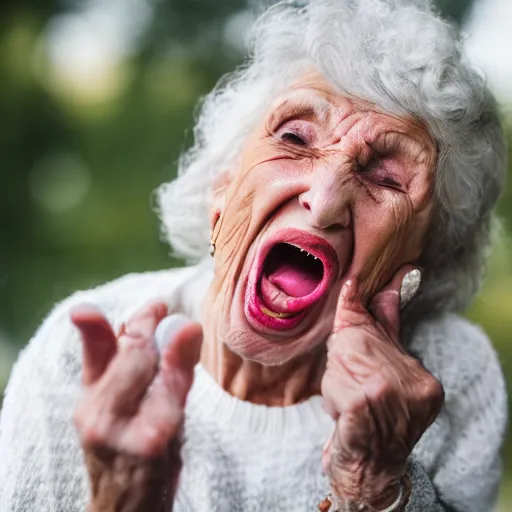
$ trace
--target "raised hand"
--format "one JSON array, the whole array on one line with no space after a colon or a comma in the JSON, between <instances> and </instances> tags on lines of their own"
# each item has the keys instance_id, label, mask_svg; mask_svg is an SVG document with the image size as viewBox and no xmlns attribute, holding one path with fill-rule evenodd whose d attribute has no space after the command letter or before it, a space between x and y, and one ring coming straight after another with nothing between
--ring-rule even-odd
<instances>
[{"instance_id":1,"label":"raised hand","mask_svg":"<svg viewBox=\"0 0 512 512\"><path fill-rule=\"evenodd\" d=\"M181 464L179 451L185 401L193 379L193 369L199 358L202 332L198 324L184 323L169 341L160 356L154 340L155 329L168 312L164 303L156 303L136 312L117 337L106 319L96 307L85 305L74 309L71 314L72 321L80 331L83 349L83 393L75 409L74 420L81 442L90 479L91 491L88 512L170 511Z\"/></svg>"},{"instance_id":2,"label":"raised hand","mask_svg":"<svg viewBox=\"0 0 512 512\"><path fill-rule=\"evenodd\" d=\"M444 399L442 385L418 361L407 353L401 345L399 337L400 289L404 276L414 268L408 266L401 269L388 286L374 297L369 311L361 302L356 279L349 279L343 285L338 303L333 330L328 343L327 367L321 384L326 408L336 422L333 434L324 448L323 465L331 480L334 495L343 503L365 504L379 511L392 504L398 495L407 460L414 446L439 413Z\"/></svg>"}]
</instances>

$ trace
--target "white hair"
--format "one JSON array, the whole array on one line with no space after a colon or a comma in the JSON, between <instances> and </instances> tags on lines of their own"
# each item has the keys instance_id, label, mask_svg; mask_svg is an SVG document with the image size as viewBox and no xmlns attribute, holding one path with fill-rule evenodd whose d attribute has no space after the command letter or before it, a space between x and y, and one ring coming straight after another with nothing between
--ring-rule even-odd
<instances>
[{"instance_id":1,"label":"white hair","mask_svg":"<svg viewBox=\"0 0 512 512\"><path fill-rule=\"evenodd\" d=\"M202 103L194 133L195 143L180 159L177 179L160 187L157 192L164 233L177 253L190 261L201 259L207 252L210 229L207 215L212 184L220 172L235 172L243 141L278 92L285 90L306 69L315 66L341 93L369 100L392 114L415 116L426 125L438 148L435 181L435 213L420 264L423 268L423 283L421 291L408 308L410 319L441 311L458 311L466 308L478 290L490 242L493 210L502 188L506 163L506 148L497 108L483 77L470 67L464 58L460 36L454 27L435 13L427 0L311 0L307 2L282 1L272 6L259 17L251 33L248 62L234 73L223 78Z\"/></svg>"}]
</instances>

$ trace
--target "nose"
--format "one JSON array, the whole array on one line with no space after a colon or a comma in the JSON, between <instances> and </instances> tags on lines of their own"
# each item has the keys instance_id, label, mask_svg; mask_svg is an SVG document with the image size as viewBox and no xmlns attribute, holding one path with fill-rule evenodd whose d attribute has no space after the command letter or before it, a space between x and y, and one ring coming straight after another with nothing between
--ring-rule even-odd
<instances>
[{"instance_id":1,"label":"nose","mask_svg":"<svg viewBox=\"0 0 512 512\"><path fill-rule=\"evenodd\" d=\"M353 186L351 176L352 163L348 160L337 165L323 165L313 171L310 175L309 188L299 196L299 203L307 212L309 220L313 227L320 229L347 228L351 222L351 211L350 206L353 193Z\"/></svg>"}]
</instances>

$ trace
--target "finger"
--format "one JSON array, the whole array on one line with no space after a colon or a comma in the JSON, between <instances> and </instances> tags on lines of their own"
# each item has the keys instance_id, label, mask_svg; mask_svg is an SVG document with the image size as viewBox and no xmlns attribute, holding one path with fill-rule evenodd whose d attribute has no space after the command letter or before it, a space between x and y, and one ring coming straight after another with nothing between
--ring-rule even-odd
<instances>
[{"instance_id":1,"label":"finger","mask_svg":"<svg viewBox=\"0 0 512 512\"><path fill-rule=\"evenodd\" d=\"M169 441L179 433L183 420L185 401L193 381L194 368L199 359L202 336L202 330L199 324L192 323L181 316L170 325L163 337L169 337L160 361L160 370L151 387L146 399L142 402L139 413L133 423L133 432L138 432L141 437L137 439L127 439L126 443L144 443L144 449L150 453L156 454L165 449Z\"/></svg>"},{"instance_id":2,"label":"finger","mask_svg":"<svg viewBox=\"0 0 512 512\"><path fill-rule=\"evenodd\" d=\"M107 319L96 306L88 304L83 304L73 308L70 313L71 320L75 326L79 329L81 335L83 360L82 373L82 377L84 385L89 385L95 382L103 374L115 355L117 350L117 346L116 337Z\"/></svg>"},{"instance_id":3,"label":"finger","mask_svg":"<svg viewBox=\"0 0 512 512\"><path fill-rule=\"evenodd\" d=\"M184 409L174 395L170 393L162 375L158 374L151 385L149 393L142 402L137 414L130 421L128 427L123 431L119 442L126 447L149 456L158 456L166 453L169 443L180 434L182 428L184 416Z\"/></svg>"},{"instance_id":4,"label":"finger","mask_svg":"<svg viewBox=\"0 0 512 512\"><path fill-rule=\"evenodd\" d=\"M161 354L174 338L176 335L182 328L191 323L191 321L185 314L177 313L165 317L158 325L155 334L155 340Z\"/></svg>"},{"instance_id":5,"label":"finger","mask_svg":"<svg viewBox=\"0 0 512 512\"><path fill-rule=\"evenodd\" d=\"M159 323L167 314L167 307L165 303L161 302L154 302L142 308L131 317L119 338L119 343L122 347L126 342L131 346L137 339L141 343L154 343L154 337L155 331Z\"/></svg>"},{"instance_id":6,"label":"finger","mask_svg":"<svg viewBox=\"0 0 512 512\"><path fill-rule=\"evenodd\" d=\"M333 327L333 333L336 333L348 327L358 327L367 323L372 322L372 317L364 305L361 296L359 284L356 277L349 277L343 284L341 288L337 304Z\"/></svg>"},{"instance_id":7,"label":"finger","mask_svg":"<svg viewBox=\"0 0 512 512\"><path fill-rule=\"evenodd\" d=\"M363 392L361 387L340 359L331 357L327 362L326 370L322 379L321 386L321 392L325 402L324 409L331 412L331 416L336 420L344 414L355 413L362 412L367 406L366 397Z\"/></svg>"},{"instance_id":8,"label":"finger","mask_svg":"<svg viewBox=\"0 0 512 512\"><path fill-rule=\"evenodd\" d=\"M405 265L397 271L390 283L382 290L375 295L371 303L370 308L377 322L383 327L389 338L399 344L401 293L403 301L410 300L419 287L420 279L421 274L418 269L411 265Z\"/></svg>"},{"instance_id":9,"label":"finger","mask_svg":"<svg viewBox=\"0 0 512 512\"><path fill-rule=\"evenodd\" d=\"M172 323L167 323L167 328L161 337L163 346L158 375L143 406L150 412L165 410L160 407L161 401L178 409L184 407L186 396L191 386L193 379L194 368L199 359L202 340L202 330L199 324L190 322L184 315L176 315L171 317Z\"/></svg>"},{"instance_id":10,"label":"finger","mask_svg":"<svg viewBox=\"0 0 512 512\"><path fill-rule=\"evenodd\" d=\"M165 374L169 374L175 371L180 371L191 375L195 366L199 360L203 335L201 326L197 323L189 323L178 332L174 338L170 340L163 352L161 364L162 370Z\"/></svg>"},{"instance_id":11,"label":"finger","mask_svg":"<svg viewBox=\"0 0 512 512\"><path fill-rule=\"evenodd\" d=\"M96 391L109 409L115 414L126 415L134 414L147 390L156 375L158 367L158 353L154 339L155 328L168 311L164 303L154 303L142 309L133 316L127 324L126 330L118 339L118 350L117 354L99 383Z\"/></svg>"}]
</instances>

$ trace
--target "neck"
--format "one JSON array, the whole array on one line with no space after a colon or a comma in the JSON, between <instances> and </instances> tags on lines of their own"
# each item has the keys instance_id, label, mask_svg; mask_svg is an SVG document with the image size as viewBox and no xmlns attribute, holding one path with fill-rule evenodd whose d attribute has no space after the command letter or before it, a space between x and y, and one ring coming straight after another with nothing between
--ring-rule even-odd
<instances>
[{"instance_id":1,"label":"neck","mask_svg":"<svg viewBox=\"0 0 512 512\"><path fill-rule=\"evenodd\" d=\"M201 357L201 363L223 389L237 398L257 404L272 406L286 406L298 403L320 393L321 379L325 368L326 352L323 344L306 354L282 365L270 366L265 366L253 361L245 360L231 351L225 345L214 340L204 339Z\"/></svg>"}]
</instances>

